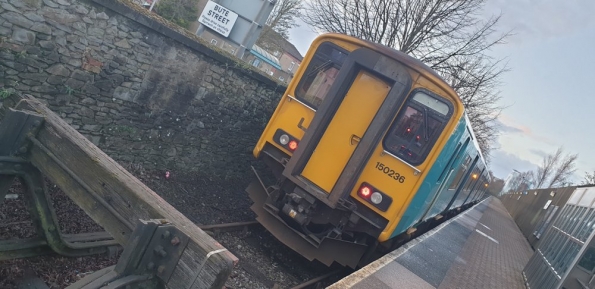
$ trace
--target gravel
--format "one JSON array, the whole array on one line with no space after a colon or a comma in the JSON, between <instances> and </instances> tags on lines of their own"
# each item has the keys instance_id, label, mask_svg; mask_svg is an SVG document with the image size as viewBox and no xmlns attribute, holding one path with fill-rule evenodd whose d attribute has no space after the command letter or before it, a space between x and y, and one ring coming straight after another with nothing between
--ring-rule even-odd
<instances>
[{"instance_id":1,"label":"gravel","mask_svg":"<svg viewBox=\"0 0 595 289\"><path fill-rule=\"evenodd\" d=\"M142 181L196 224L214 224L255 220L255 216L250 209L251 202L244 190L250 181L250 177L233 179L222 179L211 177L198 173L171 172L167 179L164 171L146 171L137 166L127 168ZM217 234L213 237L240 259L240 263L233 271L226 284L226 288L288 288L331 271L328 267L315 262L310 262L279 242L261 227L255 225L248 232L229 232ZM30 271L41 278L51 288L63 288L75 282L90 272L116 264L117 260L103 255L73 258L63 257L52 254L46 256L0 261L0 288L15 289L17 281ZM30 238L36 234L24 203L21 184L16 181L9 193L20 195L17 199L7 200L0 204L0 240ZM48 190L63 233L99 232L104 231L77 206L56 186L48 184Z\"/></svg>"}]
</instances>

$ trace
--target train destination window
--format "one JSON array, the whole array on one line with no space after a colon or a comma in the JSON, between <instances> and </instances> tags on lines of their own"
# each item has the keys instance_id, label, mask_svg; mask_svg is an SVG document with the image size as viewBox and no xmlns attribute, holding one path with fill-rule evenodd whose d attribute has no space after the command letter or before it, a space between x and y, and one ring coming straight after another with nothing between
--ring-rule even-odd
<instances>
[{"instance_id":1,"label":"train destination window","mask_svg":"<svg viewBox=\"0 0 595 289\"><path fill-rule=\"evenodd\" d=\"M342 49L337 46L330 43L322 43L319 47L313 57L296 90L296 97L303 102L315 109L317 109L324 99L331 86L335 80L348 54L346 50Z\"/></svg>"},{"instance_id":2,"label":"train destination window","mask_svg":"<svg viewBox=\"0 0 595 289\"><path fill-rule=\"evenodd\" d=\"M385 150L397 156L412 165L418 165L423 162L447 123L452 111L452 106L448 103L423 91L414 91L400 112L385 138L383 143Z\"/></svg>"}]
</instances>

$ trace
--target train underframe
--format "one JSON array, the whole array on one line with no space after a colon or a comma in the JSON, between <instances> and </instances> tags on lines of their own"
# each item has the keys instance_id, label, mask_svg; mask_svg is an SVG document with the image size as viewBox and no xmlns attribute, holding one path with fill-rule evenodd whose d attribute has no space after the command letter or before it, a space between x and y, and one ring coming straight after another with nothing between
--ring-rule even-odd
<instances>
[{"instance_id":1,"label":"train underframe","mask_svg":"<svg viewBox=\"0 0 595 289\"><path fill-rule=\"evenodd\" d=\"M454 216L472 204L441 214L439 218L432 218L397 236L386 242L378 243L378 237L389 221L365 206L359 204L353 199L346 200L336 208L331 208L280 174L283 170L282 159L266 153L262 158L274 176L271 181L272 185L267 185L255 170L256 178L248 187L246 191L254 203L251 208L257 215L257 220L273 235L280 241L310 261L317 260L329 267L334 262L353 268L361 267L431 229L437 225Z\"/></svg>"},{"instance_id":2,"label":"train underframe","mask_svg":"<svg viewBox=\"0 0 595 289\"><path fill-rule=\"evenodd\" d=\"M274 175L274 184L270 185L266 184L258 174L256 179L246 190L253 202L251 209L257 214L257 220L272 234L280 241L309 260L317 260L329 267L334 261L344 266L355 268L373 252L377 244L377 238L385 227L388 221L364 206L357 206L354 200L348 201L334 209L328 206L292 182L283 177L281 173L284 168L280 159L275 158L268 154L264 154L263 160Z\"/></svg>"}]
</instances>

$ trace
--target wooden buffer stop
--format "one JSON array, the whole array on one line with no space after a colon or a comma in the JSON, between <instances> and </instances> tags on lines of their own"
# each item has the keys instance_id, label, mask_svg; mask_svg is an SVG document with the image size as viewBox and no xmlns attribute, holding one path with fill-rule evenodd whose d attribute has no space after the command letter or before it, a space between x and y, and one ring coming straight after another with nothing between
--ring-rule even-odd
<instances>
[{"instance_id":1,"label":"wooden buffer stop","mask_svg":"<svg viewBox=\"0 0 595 289\"><path fill-rule=\"evenodd\" d=\"M24 195L34 223L40 237L16 242L12 240L0 241L0 260L37 255L50 250L66 256L78 256L104 252L114 246L120 246L124 249L116 265L98 271L67 287L71 289L80 288L172 288L179 289L223 287L238 259L230 252L78 132L32 96L24 96L14 109L9 108L0 123L0 203L4 200L14 178L19 177L24 186ZM104 228L107 233L65 235L61 233L44 182L44 176L58 186L97 223Z\"/></svg>"}]
</instances>

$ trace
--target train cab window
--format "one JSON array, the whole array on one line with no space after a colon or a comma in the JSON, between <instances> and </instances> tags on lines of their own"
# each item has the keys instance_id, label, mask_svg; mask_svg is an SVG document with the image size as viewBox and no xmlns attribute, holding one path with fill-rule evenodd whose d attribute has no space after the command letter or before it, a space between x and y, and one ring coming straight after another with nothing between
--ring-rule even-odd
<instances>
[{"instance_id":1,"label":"train cab window","mask_svg":"<svg viewBox=\"0 0 595 289\"><path fill-rule=\"evenodd\" d=\"M389 131L383 143L385 150L393 154L412 165L418 165L423 162L444 128L452 113L452 105L449 103L424 91L415 91L403 107Z\"/></svg>"},{"instance_id":2,"label":"train cab window","mask_svg":"<svg viewBox=\"0 0 595 289\"><path fill-rule=\"evenodd\" d=\"M348 55L347 51L331 43L322 43L315 53L299 83L296 90L296 98L305 103L314 109L319 107L337 76L341 67Z\"/></svg>"}]
</instances>

